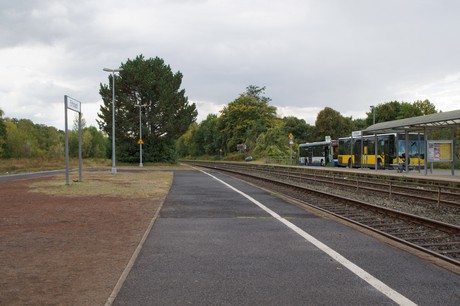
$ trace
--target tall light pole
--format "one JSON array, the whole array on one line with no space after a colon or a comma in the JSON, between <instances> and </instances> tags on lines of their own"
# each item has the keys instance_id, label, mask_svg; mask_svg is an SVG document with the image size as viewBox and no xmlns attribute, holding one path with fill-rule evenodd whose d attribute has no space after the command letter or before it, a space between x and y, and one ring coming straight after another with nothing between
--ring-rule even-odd
<instances>
[{"instance_id":1,"label":"tall light pole","mask_svg":"<svg viewBox=\"0 0 460 306\"><path fill-rule=\"evenodd\" d=\"M115 150L115 72L119 72L123 70L121 69L115 69L103 68L103 72L104 71L112 73L112 174L116 174L117 173L116 164L115 159L116 161Z\"/></svg>"},{"instance_id":2,"label":"tall light pole","mask_svg":"<svg viewBox=\"0 0 460 306\"><path fill-rule=\"evenodd\" d=\"M139 107L139 124L140 134L138 143L140 147L140 160L139 167L143 167L142 156L142 147L143 143L142 136L142 129L141 112L141 108L146 106L145 104L141 105L139 101L139 104L134 106Z\"/></svg>"},{"instance_id":3,"label":"tall light pole","mask_svg":"<svg viewBox=\"0 0 460 306\"><path fill-rule=\"evenodd\" d=\"M375 125L375 107L374 106L370 106L372 110L373 118L373 125Z\"/></svg>"}]
</instances>

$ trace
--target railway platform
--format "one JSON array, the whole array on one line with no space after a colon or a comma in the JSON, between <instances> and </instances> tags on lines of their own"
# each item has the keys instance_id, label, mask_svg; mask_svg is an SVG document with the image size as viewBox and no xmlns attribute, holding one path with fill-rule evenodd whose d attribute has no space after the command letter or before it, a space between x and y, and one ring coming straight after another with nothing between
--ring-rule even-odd
<instances>
[{"instance_id":1,"label":"railway platform","mask_svg":"<svg viewBox=\"0 0 460 306\"><path fill-rule=\"evenodd\" d=\"M412 169L408 171L399 172L395 169L378 169L378 170L367 168L356 168L334 167L303 166L292 166L296 168L307 169L314 172L330 172L340 174L349 173L356 176L367 176L371 177L378 176L380 177L385 176L392 178L401 180L430 182L431 181L435 181L446 183L446 184L460 188L460 169L456 169L453 176L451 170L438 169L428 170L426 175L424 169L419 170L415 169Z\"/></svg>"},{"instance_id":2,"label":"railway platform","mask_svg":"<svg viewBox=\"0 0 460 306\"><path fill-rule=\"evenodd\" d=\"M422 258L331 219L305 211L268 192L236 179L212 170L192 171L175 171L173 184L160 212L137 258L131 262L126 271L126 279L121 278L108 304L119 305L354 305L418 305L460 305L460 279L458 274L434 264L429 257Z\"/></svg>"}]
</instances>

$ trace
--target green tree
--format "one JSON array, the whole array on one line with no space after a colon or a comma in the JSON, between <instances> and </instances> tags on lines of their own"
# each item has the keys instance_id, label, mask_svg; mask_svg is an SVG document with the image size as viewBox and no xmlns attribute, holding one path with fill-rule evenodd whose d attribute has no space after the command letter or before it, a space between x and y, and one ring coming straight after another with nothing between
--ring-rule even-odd
<instances>
[{"instance_id":1,"label":"green tree","mask_svg":"<svg viewBox=\"0 0 460 306\"><path fill-rule=\"evenodd\" d=\"M191 124L187 132L178 139L176 146L179 157L197 157L206 155L211 156L219 156L222 145L221 135L218 131L218 122L219 118L214 114L209 114L206 119L199 124L195 123Z\"/></svg>"},{"instance_id":2,"label":"green tree","mask_svg":"<svg viewBox=\"0 0 460 306\"><path fill-rule=\"evenodd\" d=\"M300 119L293 116L289 116L282 119L284 126L284 134L286 139L291 132L294 136L295 142L300 143L310 142L314 140L316 131L315 132L315 127L310 125L311 124L306 123L304 119Z\"/></svg>"},{"instance_id":3,"label":"green tree","mask_svg":"<svg viewBox=\"0 0 460 306\"><path fill-rule=\"evenodd\" d=\"M5 123L3 117L4 113L2 109L0 109L0 158L4 158L8 156L7 145L7 132Z\"/></svg>"},{"instance_id":4,"label":"green tree","mask_svg":"<svg viewBox=\"0 0 460 306\"><path fill-rule=\"evenodd\" d=\"M41 157L56 158L64 156L64 134L62 131L58 131L55 127L48 126L41 124L35 124L35 137L37 138L39 154Z\"/></svg>"},{"instance_id":5,"label":"green tree","mask_svg":"<svg viewBox=\"0 0 460 306\"><path fill-rule=\"evenodd\" d=\"M436 109L435 105L432 103L427 99L423 100L418 100L414 102L413 101L413 106L417 108L420 111L421 115L425 115L437 113L438 112Z\"/></svg>"},{"instance_id":6,"label":"green tree","mask_svg":"<svg viewBox=\"0 0 460 306\"><path fill-rule=\"evenodd\" d=\"M38 140L36 136L34 125L32 121L27 119L21 119L17 121L16 126L17 135L15 136L8 133L9 143L13 137L18 141L16 149L16 157L37 157L41 155L38 149Z\"/></svg>"},{"instance_id":7,"label":"green tree","mask_svg":"<svg viewBox=\"0 0 460 306\"><path fill-rule=\"evenodd\" d=\"M377 105L374 110L375 114L375 121L376 123L397 120L398 117L400 112L400 103L397 101L393 101L389 102ZM367 117L368 126L372 124L373 116L372 112L368 114L368 119Z\"/></svg>"},{"instance_id":8,"label":"green tree","mask_svg":"<svg viewBox=\"0 0 460 306\"><path fill-rule=\"evenodd\" d=\"M361 118L357 118L359 119L353 119L352 122L352 131L357 131L366 129L368 126L366 120Z\"/></svg>"},{"instance_id":9,"label":"green tree","mask_svg":"<svg viewBox=\"0 0 460 306\"><path fill-rule=\"evenodd\" d=\"M198 124L196 123L192 123L189 127L189 129L181 136L180 136L176 142L176 147L177 153L179 157L195 157L195 155L191 153L193 152L194 154L194 148L191 147L195 145L196 144L192 143L192 138L194 133L198 128Z\"/></svg>"},{"instance_id":10,"label":"green tree","mask_svg":"<svg viewBox=\"0 0 460 306\"><path fill-rule=\"evenodd\" d=\"M344 117L337 111L329 107L327 107L318 113L315 123L317 134L316 141L320 141L325 139L325 136L329 136L333 139L350 135L352 131L353 126L352 119L348 117Z\"/></svg>"},{"instance_id":11,"label":"green tree","mask_svg":"<svg viewBox=\"0 0 460 306\"><path fill-rule=\"evenodd\" d=\"M68 133L69 151L69 155L73 157L78 157L79 134L79 124L78 120L79 118L78 114L75 114L74 117L72 128ZM86 122L82 117L82 119L81 126L82 130L85 128ZM82 155L83 157L83 153L82 151ZM83 131L82 132L83 135Z\"/></svg>"},{"instance_id":12,"label":"green tree","mask_svg":"<svg viewBox=\"0 0 460 306\"><path fill-rule=\"evenodd\" d=\"M64 135L62 131L58 131L55 127L52 127L41 124L34 124L31 120L25 119L7 119L5 123L7 134L8 157L19 158L41 157L46 158L56 158L64 156Z\"/></svg>"},{"instance_id":13,"label":"green tree","mask_svg":"<svg viewBox=\"0 0 460 306\"><path fill-rule=\"evenodd\" d=\"M203 129L199 124L193 123L191 126L192 130L191 139L190 138L189 149L189 154L195 157L197 157L205 154L204 148L205 142L204 136Z\"/></svg>"},{"instance_id":14,"label":"green tree","mask_svg":"<svg viewBox=\"0 0 460 306\"><path fill-rule=\"evenodd\" d=\"M206 119L202 121L199 125L200 134L203 153L207 155L217 155L222 146L222 142L221 135L218 131L218 118L216 114L209 114Z\"/></svg>"},{"instance_id":15,"label":"green tree","mask_svg":"<svg viewBox=\"0 0 460 306\"><path fill-rule=\"evenodd\" d=\"M197 113L195 104L189 104L188 99L185 95L185 90L180 88L183 75L179 72L173 73L169 65L165 64L159 57L146 59L141 55L132 60L128 59L126 63L121 65L122 71L115 77L116 115L116 140L117 158L123 161L134 162L139 160L139 148L137 142L140 136L139 125L139 108L135 105L145 105L141 108L142 124L142 134L144 143L143 150L145 161L176 161L175 142L188 128L196 119ZM100 93L104 103L100 110L98 123L100 128L112 138L112 75L109 75L109 85L100 85Z\"/></svg>"},{"instance_id":16,"label":"green tree","mask_svg":"<svg viewBox=\"0 0 460 306\"><path fill-rule=\"evenodd\" d=\"M106 158L106 153L110 147L110 144L108 140L101 131L97 130L97 128L93 126L84 129L82 137L83 144L81 145L86 147L86 157L101 158ZM86 143L85 141L86 138Z\"/></svg>"},{"instance_id":17,"label":"green tree","mask_svg":"<svg viewBox=\"0 0 460 306\"><path fill-rule=\"evenodd\" d=\"M249 142L249 147L255 145L255 141L259 135L268 129L276 120L276 107L269 105L270 99L261 95L264 93L265 87L260 88L252 85L247 87L247 91L239 96L237 99L227 105L221 112L219 123L219 129L222 134L222 140L226 147L222 148L227 152L232 152L237 150L237 144Z\"/></svg>"},{"instance_id":18,"label":"green tree","mask_svg":"<svg viewBox=\"0 0 460 306\"><path fill-rule=\"evenodd\" d=\"M376 123L396 120L431 114L437 113L436 107L428 100L418 100L412 103L406 102L402 102L394 101L382 103L376 106L374 110L375 112ZM373 119L373 114L372 109L367 114L366 122L368 126L372 125Z\"/></svg>"},{"instance_id":19,"label":"green tree","mask_svg":"<svg viewBox=\"0 0 460 306\"><path fill-rule=\"evenodd\" d=\"M5 123L6 123L7 136L7 140L9 151L9 155L14 158L33 157L34 148L38 147L37 146L37 142L34 137L34 133L33 124L30 120L23 119L19 120L15 119L7 119Z\"/></svg>"},{"instance_id":20,"label":"green tree","mask_svg":"<svg viewBox=\"0 0 460 306\"><path fill-rule=\"evenodd\" d=\"M107 153L110 147L110 143L100 130L99 132L96 127L91 126L82 129L82 158L107 158ZM69 134L69 155L73 157L78 157L78 136L79 138L78 130L72 130Z\"/></svg>"},{"instance_id":21,"label":"green tree","mask_svg":"<svg viewBox=\"0 0 460 306\"><path fill-rule=\"evenodd\" d=\"M263 133L258 136L257 143L254 149L255 155L262 156L289 156L289 141L288 134L286 134L286 129L282 121L278 121L278 123L269 128Z\"/></svg>"},{"instance_id":22,"label":"green tree","mask_svg":"<svg viewBox=\"0 0 460 306\"><path fill-rule=\"evenodd\" d=\"M423 115L422 114L421 110L414 106L414 104L406 102L401 102L400 105L400 110L397 119L402 119L415 117Z\"/></svg>"},{"instance_id":23,"label":"green tree","mask_svg":"<svg viewBox=\"0 0 460 306\"><path fill-rule=\"evenodd\" d=\"M110 148L110 144L106 136L94 126L86 127L86 119L82 117L81 119L82 139L82 158L104 158L109 157L107 153ZM77 113L74 117L72 129L69 133L69 155L73 157L78 157L79 131L79 123L78 121L79 117Z\"/></svg>"},{"instance_id":24,"label":"green tree","mask_svg":"<svg viewBox=\"0 0 460 306\"><path fill-rule=\"evenodd\" d=\"M7 136L7 140L6 140L8 147L8 157L16 158L22 156L22 149L21 145L23 140L21 139L23 135L20 135L16 125L15 121L7 118L5 121L6 132Z\"/></svg>"}]
</instances>

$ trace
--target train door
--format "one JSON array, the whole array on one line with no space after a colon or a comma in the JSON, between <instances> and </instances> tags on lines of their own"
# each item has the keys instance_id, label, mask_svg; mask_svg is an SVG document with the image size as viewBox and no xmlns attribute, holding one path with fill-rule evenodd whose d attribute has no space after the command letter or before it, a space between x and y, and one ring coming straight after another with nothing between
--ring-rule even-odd
<instances>
[{"instance_id":1,"label":"train door","mask_svg":"<svg viewBox=\"0 0 460 306\"><path fill-rule=\"evenodd\" d=\"M352 153L352 139L350 138L340 138L338 142L338 157L337 155L338 161L338 165L341 166L347 167L351 167L353 166Z\"/></svg>"},{"instance_id":2,"label":"train door","mask_svg":"<svg viewBox=\"0 0 460 306\"><path fill-rule=\"evenodd\" d=\"M331 141L331 151L332 161L334 166L338 166L338 161L339 147L339 143L336 139L335 141Z\"/></svg>"},{"instance_id":3,"label":"train door","mask_svg":"<svg viewBox=\"0 0 460 306\"><path fill-rule=\"evenodd\" d=\"M363 147L364 165L367 167L374 167L375 165L375 144L374 135L370 137L365 139L365 142Z\"/></svg>"},{"instance_id":4,"label":"train door","mask_svg":"<svg viewBox=\"0 0 460 306\"><path fill-rule=\"evenodd\" d=\"M307 157L306 155L307 161L307 165L312 165L313 163L313 152L311 147L308 147L306 153L307 151Z\"/></svg>"},{"instance_id":5,"label":"train door","mask_svg":"<svg viewBox=\"0 0 460 306\"><path fill-rule=\"evenodd\" d=\"M361 153L361 149L362 151L361 145L362 139L360 138L355 138L357 139L353 139L353 166L356 167L360 167L362 163L361 158L362 154Z\"/></svg>"},{"instance_id":6,"label":"train door","mask_svg":"<svg viewBox=\"0 0 460 306\"><path fill-rule=\"evenodd\" d=\"M391 163L392 165L393 158L395 154L395 139L394 135L389 135L384 138L382 147L380 152L383 156L383 168L388 169L388 168L392 168Z\"/></svg>"}]
</instances>

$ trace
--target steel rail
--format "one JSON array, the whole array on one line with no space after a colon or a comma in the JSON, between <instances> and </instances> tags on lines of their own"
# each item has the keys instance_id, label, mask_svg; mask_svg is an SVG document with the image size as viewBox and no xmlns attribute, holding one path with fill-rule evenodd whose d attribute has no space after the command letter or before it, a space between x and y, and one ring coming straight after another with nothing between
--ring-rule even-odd
<instances>
[{"instance_id":1,"label":"steel rail","mask_svg":"<svg viewBox=\"0 0 460 306\"><path fill-rule=\"evenodd\" d=\"M344 173L344 176L333 174L334 176L303 172L304 169L296 167L286 167L267 165L252 165L233 163L217 163L213 165L244 169L244 171L251 172L255 171L263 173L268 173L268 175L279 175L283 174L290 177L298 177L301 179L337 186L341 186L347 188L354 188L388 194L390 199L394 196L416 199L437 205L439 207L444 206L456 208L460 208L460 202L456 202L444 198L446 196L460 200L460 189L453 187L429 184L417 185L412 187L404 185L411 184L407 182L402 183L386 179L383 181L375 178L363 180L358 177L352 177L350 173ZM428 194L428 196L424 196L421 194Z\"/></svg>"}]
</instances>

